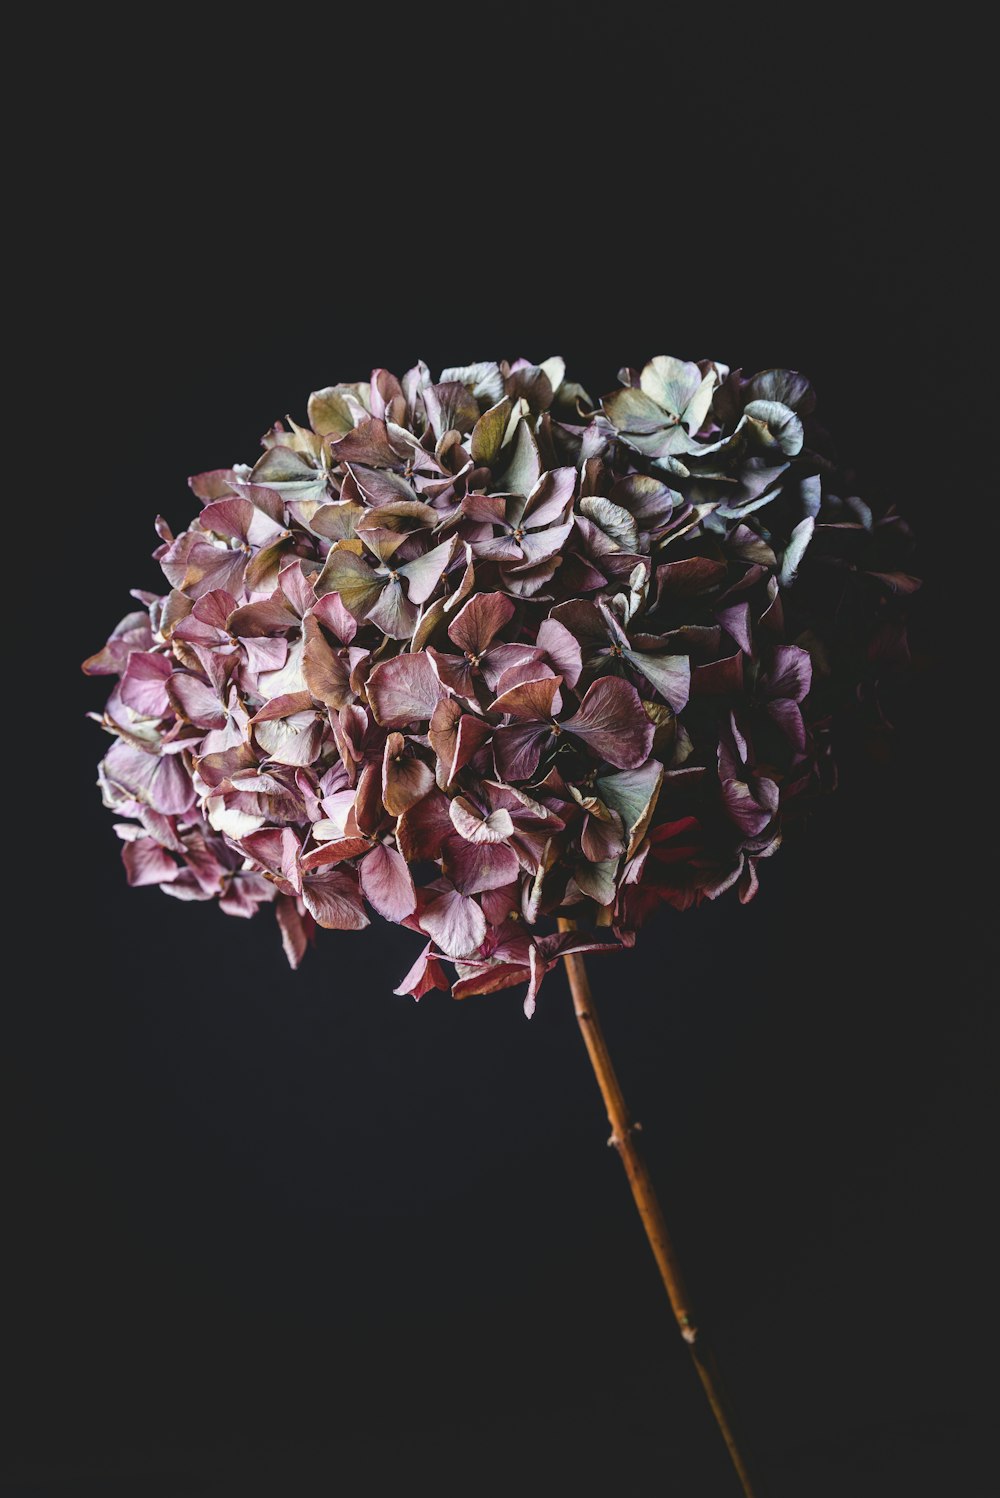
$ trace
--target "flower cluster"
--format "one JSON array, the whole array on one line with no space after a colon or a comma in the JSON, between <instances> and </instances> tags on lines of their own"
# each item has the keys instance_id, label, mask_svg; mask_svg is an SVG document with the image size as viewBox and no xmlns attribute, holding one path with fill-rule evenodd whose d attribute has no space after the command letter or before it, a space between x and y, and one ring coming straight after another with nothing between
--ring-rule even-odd
<instances>
[{"instance_id":1,"label":"flower cluster","mask_svg":"<svg viewBox=\"0 0 1000 1498\"><path fill-rule=\"evenodd\" d=\"M454 963L456 998L526 983L529 1014L542 978L566 951L622 948L657 904L684 908L734 887L748 901L795 803L832 783L827 724L839 697L871 690L880 669L906 658L904 599L918 584L900 565L910 542L904 523L843 492L807 379L791 371L743 372L659 355L596 405L556 359L448 368L434 381L425 365L313 393L306 426L276 424L257 463L204 473L190 480L201 514L177 537L158 519L165 596L145 595L83 669L118 677L100 722L115 738L99 769L105 804L116 813L128 880L246 917L273 904L289 961L297 966L317 927L363 929L372 910L423 935L424 947L397 992L450 987L442 962Z\"/></svg>"}]
</instances>

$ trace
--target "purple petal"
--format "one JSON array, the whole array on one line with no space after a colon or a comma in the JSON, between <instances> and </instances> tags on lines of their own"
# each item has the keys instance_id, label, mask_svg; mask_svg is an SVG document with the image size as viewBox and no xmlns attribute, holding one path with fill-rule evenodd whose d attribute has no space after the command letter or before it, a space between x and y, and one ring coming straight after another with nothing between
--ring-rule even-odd
<instances>
[{"instance_id":1,"label":"purple petal","mask_svg":"<svg viewBox=\"0 0 1000 1498\"><path fill-rule=\"evenodd\" d=\"M409 640L416 626L418 615L416 605L406 596L400 583L390 580L368 611L367 618L392 640Z\"/></svg>"},{"instance_id":2,"label":"purple petal","mask_svg":"<svg viewBox=\"0 0 1000 1498\"><path fill-rule=\"evenodd\" d=\"M516 853L513 849L502 844L475 844L460 838L452 838L445 847L443 865L446 874L463 895L470 895L506 886L518 878L520 867Z\"/></svg>"},{"instance_id":3,"label":"purple petal","mask_svg":"<svg viewBox=\"0 0 1000 1498\"><path fill-rule=\"evenodd\" d=\"M747 655L752 655L753 647L750 631L750 614L749 605L745 602L717 611L716 617L733 639Z\"/></svg>"},{"instance_id":4,"label":"purple petal","mask_svg":"<svg viewBox=\"0 0 1000 1498\"><path fill-rule=\"evenodd\" d=\"M430 598L455 554L458 538L453 538L411 561L404 564L397 569L407 580L409 598L414 604L422 605Z\"/></svg>"},{"instance_id":5,"label":"purple petal","mask_svg":"<svg viewBox=\"0 0 1000 1498\"><path fill-rule=\"evenodd\" d=\"M372 468L401 468L403 463L389 442L386 424L383 420L370 418L360 422L353 430L332 444L333 451L339 461L360 463Z\"/></svg>"},{"instance_id":6,"label":"purple petal","mask_svg":"<svg viewBox=\"0 0 1000 1498\"><path fill-rule=\"evenodd\" d=\"M295 900L287 896L279 895L275 903L275 912L282 939L283 948L287 961L294 970L298 967L307 949L310 940L313 924L311 916L304 916L299 912Z\"/></svg>"},{"instance_id":7,"label":"purple petal","mask_svg":"<svg viewBox=\"0 0 1000 1498\"><path fill-rule=\"evenodd\" d=\"M575 687L582 672L583 664L580 644L568 628L557 619L551 617L542 621L537 631L537 644L569 687Z\"/></svg>"},{"instance_id":8,"label":"purple petal","mask_svg":"<svg viewBox=\"0 0 1000 1498\"><path fill-rule=\"evenodd\" d=\"M400 817L396 827L396 839L403 856L411 863L439 858L444 840L453 834L453 827L450 820L448 799L439 791L435 789Z\"/></svg>"},{"instance_id":9,"label":"purple petal","mask_svg":"<svg viewBox=\"0 0 1000 1498\"><path fill-rule=\"evenodd\" d=\"M518 720L536 723L551 718L553 713L553 703L562 680L559 676L533 678L519 683L501 694L490 706L490 713L505 714Z\"/></svg>"},{"instance_id":10,"label":"purple petal","mask_svg":"<svg viewBox=\"0 0 1000 1498\"><path fill-rule=\"evenodd\" d=\"M576 714L561 725L563 730L583 739L593 753L618 768L629 769L640 765L648 758L654 734L654 726L646 714L637 693L631 685L618 678L604 677L593 683L586 693Z\"/></svg>"},{"instance_id":11,"label":"purple petal","mask_svg":"<svg viewBox=\"0 0 1000 1498\"><path fill-rule=\"evenodd\" d=\"M403 654L381 663L373 670L367 685L370 706L377 721L382 727L412 729L415 724L429 721L438 702L447 695L426 652Z\"/></svg>"},{"instance_id":12,"label":"purple petal","mask_svg":"<svg viewBox=\"0 0 1000 1498\"><path fill-rule=\"evenodd\" d=\"M628 649L624 653L629 661L652 685L674 711L679 712L686 706L690 692L691 669L689 656L652 653Z\"/></svg>"},{"instance_id":13,"label":"purple petal","mask_svg":"<svg viewBox=\"0 0 1000 1498\"><path fill-rule=\"evenodd\" d=\"M530 779L537 769L545 741L550 738L552 731L547 725L528 722L500 728L494 731L493 741L497 767L501 776L507 781L525 781Z\"/></svg>"},{"instance_id":14,"label":"purple petal","mask_svg":"<svg viewBox=\"0 0 1000 1498\"><path fill-rule=\"evenodd\" d=\"M577 473L574 467L563 467L548 472L543 475L528 497L520 523L527 524L534 528L551 526L563 519L567 509L572 503L576 488Z\"/></svg>"},{"instance_id":15,"label":"purple petal","mask_svg":"<svg viewBox=\"0 0 1000 1498\"><path fill-rule=\"evenodd\" d=\"M767 675L765 693L769 699L787 698L796 703L802 702L809 693L812 680L812 662L808 652L802 648L790 645L782 645L775 648L770 669Z\"/></svg>"},{"instance_id":16,"label":"purple petal","mask_svg":"<svg viewBox=\"0 0 1000 1498\"><path fill-rule=\"evenodd\" d=\"M463 651L477 657L485 653L496 635L509 623L515 612L515 605L502 593L477 593L471 597L454 618L448 629L449 638Z\"/></svg>"},{"instance_id":17,"label":"purple petal","mask_svg":"<svg viewBox=\"0 0 1000 1498\"><path fill-rule=\"evenodd\" d=\"M180 756L155 756L120 740L110 749L103 762L104 771L111 781L121 786L136 799L165 815L181 815L194 804L196 797L190 776Z\"/></svg>"}]
</instances>

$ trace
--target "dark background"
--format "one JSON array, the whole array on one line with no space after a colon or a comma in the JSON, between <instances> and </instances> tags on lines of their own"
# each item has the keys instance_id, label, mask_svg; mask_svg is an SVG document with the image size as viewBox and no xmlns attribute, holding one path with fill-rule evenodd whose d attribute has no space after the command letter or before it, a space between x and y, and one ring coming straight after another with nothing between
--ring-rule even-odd
<instances>
[{"instance_id":1,"label":"dark background","mask_svg":"<svg viewBox=\"0 0 1000 1498\"><path fill-rule=\"evenodd\" d=\"M726 1456L668 1311L605 1124L561 973L552 974L529 1024L516 991L460 1004L434 993L416 1005L391 993L417 949L412 935L379 923L362 938L326 932L298 975L288 973L270 916L245 924L126 885L111 824L93 787L104 685L76 671L129 606L128 587L157 587L151 520L159 510L179 529L194 510L186 475L254 456L261 433L321 385L387 367L560 352L595 395L656 352L806 369L864 496L898 503L917 525L928 588L919 641L928 669L906 698L892 760L845 763L842 794L768 866L751 908L727 901L649 926L634 954L591 961L594 988L680 1249L773 1498L987 1493L989 1339L986 1332L986 960L991 742L978 728L991 532L985 313L984 153L973 35L880 44L837 28L792 38L775 16L738 34L590 6L511 9L475 33L424 15L402 32L372 17L221 39L173 28L120 68L93 30L66 38L59 138L34 185L32 349L47 466L29 485L60 538L42 565L60 606L47 614L49 811L27 923L55 916L45 935L13 946L33 966L8 1003L15 1100L7 1237L13 1241L9 1494L385 1493L403 1483L443 1493L736 1493Z\"/></svg>"}]
</instances>

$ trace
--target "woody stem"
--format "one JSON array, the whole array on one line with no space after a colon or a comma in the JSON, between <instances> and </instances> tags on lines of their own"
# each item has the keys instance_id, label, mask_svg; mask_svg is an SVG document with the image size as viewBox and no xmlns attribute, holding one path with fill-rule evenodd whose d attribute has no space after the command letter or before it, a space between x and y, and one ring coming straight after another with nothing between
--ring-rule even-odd
<instances>
[{"instance_id":1,"label":"woody stem","mask_svg":"<svg viewBox=\"0 0 1000 1498\"><path fill-rule=\"evenodd\" d=\"M614 1146L624 1166L631 1190L681 1335L687 1343L699 1377L747 1498L756 1498L746 1460L735 1438L729 1404L714 1357L703 1332L699 1329L670 1234L647 1167L639 1149L636 1134L638 1127L631 1119L595 1007L582 954L572 953L563 956L576 1016L605 1105L611 1129L609 1144ZM573 931L573 922L560 917L560 931Z\"/></svg>"}]
</instances>

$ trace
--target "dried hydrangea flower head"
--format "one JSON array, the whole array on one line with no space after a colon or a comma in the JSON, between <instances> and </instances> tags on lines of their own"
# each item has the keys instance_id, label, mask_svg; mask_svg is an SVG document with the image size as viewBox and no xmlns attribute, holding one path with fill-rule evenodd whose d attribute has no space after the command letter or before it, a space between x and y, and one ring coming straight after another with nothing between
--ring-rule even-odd
<instances>
[{"instance_id":1,"label":"dried hydrangea flower head","mask_svg":"<svg viewBox=\"0 0 1000 1498\"><path fill-rule=\"evenodd\" d=\"M904 523L844 494L805 377L776 369L747 378L721 364L658 356L595 404L560 361L469 364L432 377L424 365L314 392L305 425L274 426L257 463L204 473L190 480L201 514L177 537L158 519L165 596L144 595L84 670L118 677L100 722L115 738L99 769L105 804L116 813L128 880L247 917L272 904L290 962L297 966L318 926L352 931L369 925L369 909L422 935L425 945L397 993L450 987L457 998L526 983L529 1014L543 976L565 952L628 947L644 917L662 902L683 909L733 888L747 902L795 807L833 783L827 728L832 709L906 656L904 599L918 584L903 568L910 538ZM556 915L572 917L576 931L556 931Z\"/></svg>"}]
</instances>

